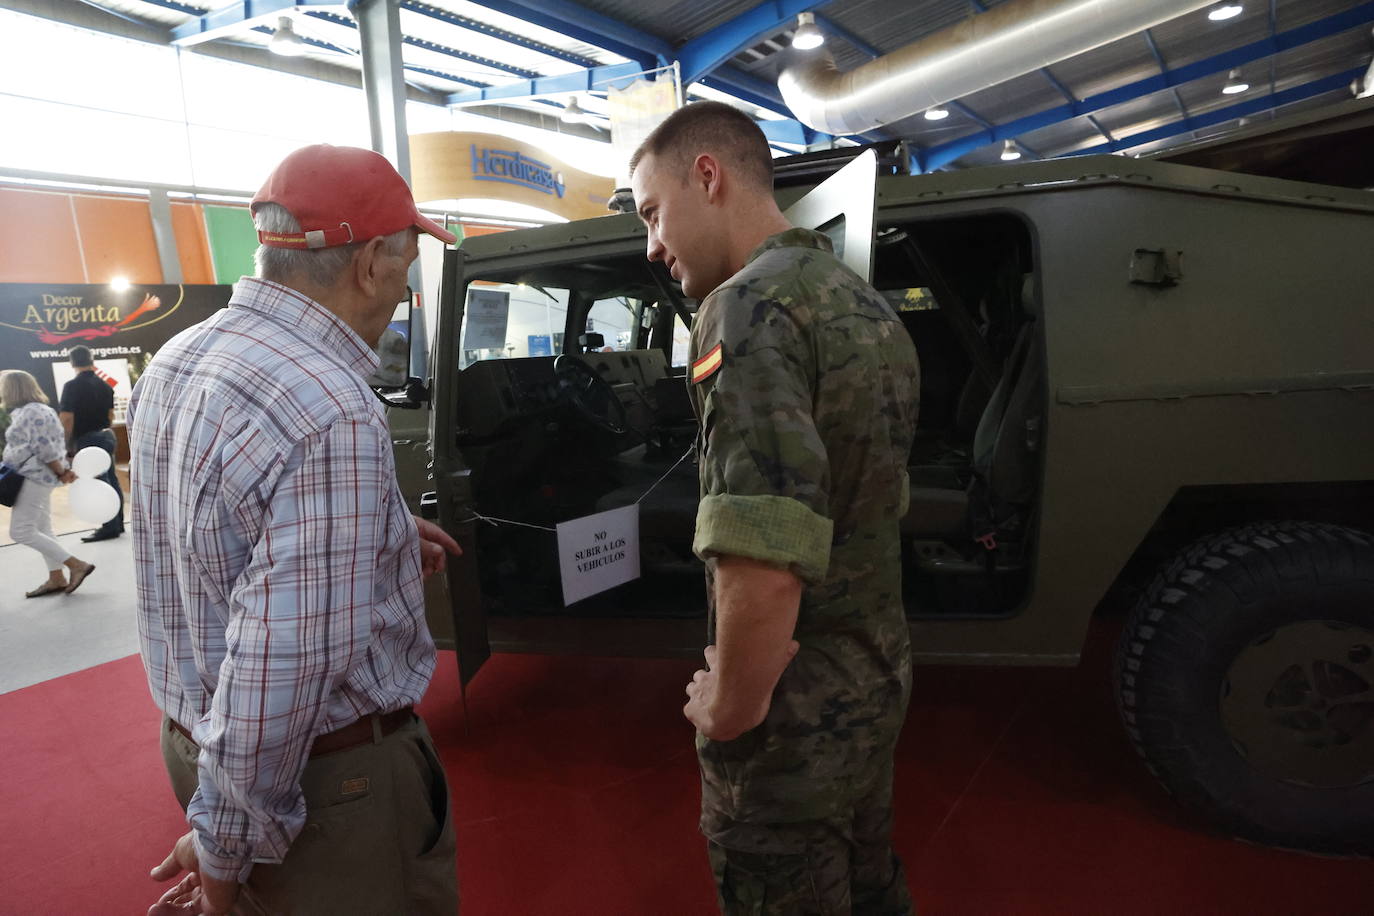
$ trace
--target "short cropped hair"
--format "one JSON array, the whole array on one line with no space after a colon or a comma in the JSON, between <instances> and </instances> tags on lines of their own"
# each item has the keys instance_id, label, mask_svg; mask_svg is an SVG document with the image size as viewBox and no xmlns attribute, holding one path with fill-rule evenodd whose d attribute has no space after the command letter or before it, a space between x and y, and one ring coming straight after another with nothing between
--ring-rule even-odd
<instances>
[{"instance_id":1,"label":"short cropped hair","mask_svg":"<svg viewBox=\"0 0 1374 916\"><path fill-rule=\"evenodd\" d=\"M8 370L0 374L0 406L9 411L33 402L48 404L48 399L32 375L22 370Z\"/></svg>"},{"instance_id":2,"label":"short cropped hair","mask_svg":"<svg viewBox=\"0 0 1374 916\"><path fill-rule=\"evenodd\" d=\"M69 352L69 356L70 364L76 368L84 368L93 366L93 361L91 352L89 348L83 345L78 345L71 348Z\"/></svg>"},{"instance_id":3,"label":"short cropped hair","mask_svg":"<svg viewBox=\"0 0 1374 916\"><path fill-rule=\"evenodd\" d=\"M684 170L696 156L705 153L712 153L738 168L740 177L755 190L771 192L773 187L773 160L768 143L761 129L748 115L733 106L718 101L697 101L677 110L653 130L634 153L630 161L631 175L646 155L673 160Z\"/></svg>"}]
</instances>

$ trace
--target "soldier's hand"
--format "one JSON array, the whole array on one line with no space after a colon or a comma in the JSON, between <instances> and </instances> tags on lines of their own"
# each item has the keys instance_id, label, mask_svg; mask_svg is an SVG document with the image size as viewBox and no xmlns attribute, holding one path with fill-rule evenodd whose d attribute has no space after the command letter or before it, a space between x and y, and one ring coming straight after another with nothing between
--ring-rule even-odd
<instances>
[{"instance_id":1,"label":"soldier's hand","mask_svg":"<svg viewBox=\"0 0 1374 916\"><path fill-rule=\"evenodd\" d=\"M730 701L734 698L721 695L717 659L718 653L715 645L708 645L703 653L708 668L698 670L686 687L687 702L682 713L708 739L719 741L730 741L763 722L771 705L771 690L760 701L743 705ZM786 654L789 660L796 655L800 647L797 641L791 640Z\"/></svg>"}]
</instances>

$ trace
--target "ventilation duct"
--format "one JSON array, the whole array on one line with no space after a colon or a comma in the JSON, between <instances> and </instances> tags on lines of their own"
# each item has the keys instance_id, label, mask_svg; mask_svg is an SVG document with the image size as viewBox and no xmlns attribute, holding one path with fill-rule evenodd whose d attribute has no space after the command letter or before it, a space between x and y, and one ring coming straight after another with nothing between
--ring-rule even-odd
<instances>
[{"instance_id":1,"label":"ventilation duct","mask_svg":"<svg viewBox=\"0 0 1374 916\"><path fill-rule=\"evenodd\" d=\"M1171 19L1212 5L1216 0L1011 0L846 73L839 72L828 52L814 55L785 69L778 80L783 99L798 119L812 128L841 136L868 131L1140 32Z\"/></svg>"}]
</instances>

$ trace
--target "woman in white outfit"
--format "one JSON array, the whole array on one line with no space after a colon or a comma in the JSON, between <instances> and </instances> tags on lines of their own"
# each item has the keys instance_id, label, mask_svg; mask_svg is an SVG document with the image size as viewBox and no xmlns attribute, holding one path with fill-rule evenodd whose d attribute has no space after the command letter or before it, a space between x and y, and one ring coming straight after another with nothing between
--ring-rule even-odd
<instances>
[{"instance_id":1,"label":"woman in white outfit","mask_svg":"<svg viewBox=\"0 0 1374 916\"><path fill-rule=\"evenodd\" d=\"M26 593L29 598L61 592L72 593L96 567L74 557L53 538L50 505L52 491L60 484L69 483L76 478L66 464L66 436L57 414L48 404L48 400L32 375L19 369L0 373L0 405L10 412L10 425L6 432L3 461L19 470L24 479L11 514L10 535L15 541L39 552L47 563L49 578L44 584Z\"/></svg>"}]
</instances>

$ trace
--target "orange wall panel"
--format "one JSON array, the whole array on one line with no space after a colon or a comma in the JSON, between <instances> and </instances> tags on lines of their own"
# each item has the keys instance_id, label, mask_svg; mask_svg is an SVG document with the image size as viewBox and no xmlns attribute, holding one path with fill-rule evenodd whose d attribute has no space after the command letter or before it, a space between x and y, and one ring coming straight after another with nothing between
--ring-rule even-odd
<instances>
[{"instance_id":1,"label":"orange wall panel","mask_svg":"<svg viewBox=\"0 0 1374 916\"><path fill-rule=\"evenodd\" d=\"M183 275L183 282L195 284L210 284L215 282L214 270L205 229L205 224L201 206L197 204L172 202L171 206L172 220L178 253Z\"/></svg>"},{"instance_id":2,"label":"orange wall panel","mask_svg":"<svg viewBox=\"0 0 1374 916\"><path fill-rule=\"evenodd\" d=\"M476 237L508 231L509 227L504 227L476 224L470 224L465 222L461 224L464 237Z\"/></svg>"},{"instance_id":3,"label":"orange wall panel","mask_svg":"<svg viewBox=\"0 0 1374 916\"><path fill-rule=\"evenodd\" d=\"M148 207L147 200L92 197L75 197L77 221L89 282L105 283L117 276L123 276L132 283L155 284L162 282L163 277Z\"/></svg>"},{"instance_id":4,"label":"orange wall panel","mask_svg":"<svg viewBox=\"0 0 1374 916\"><path fill-rule=\"evenodd\" d=\"M0 187L0 282L22 282L83 283L87 280L83 268L70 195Z\"/></svg>"}]
</instances>

